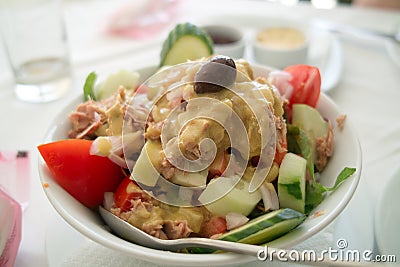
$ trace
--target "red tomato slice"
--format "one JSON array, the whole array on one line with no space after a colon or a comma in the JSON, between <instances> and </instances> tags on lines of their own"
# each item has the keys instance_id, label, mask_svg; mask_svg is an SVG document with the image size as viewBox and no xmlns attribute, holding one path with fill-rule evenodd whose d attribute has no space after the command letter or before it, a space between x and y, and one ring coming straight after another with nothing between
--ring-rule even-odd
<instances>
[{"instance_id":1,"label":"red tomato slice","mask_svg":"<svg viewBox=\"0 0 400 267\"><path fill-rule=\"evenodd\" d=\"M321 82L321 78L319 70L317 67L306 65L300 64L290 66L284 69L284 71L289 73L293 76L289 83L293 86L293 91L291 96L289 100L289 105L290 109L293 104L298 103L306 104L313 107L316 107L320 94Z\"/></svg>"},{"instance_id":2,"label":"red tomato slice","mask_svg":"<svg viewBox=\"0 0 400 267\"><path fill-rule=\"evenodd\" d=\"M132 206L131 200L134 199L139 199L139 198L145 201L149 200L150 198L134 181L130 179L130 176L126 176L118 186L114 193L114 201L116 206L121 209L121 211L125 212L130 210Z\"/></svg>"},{"instance_id":3,"label":"red tomato slice","mask_svg":"<svg viewBox=\"0 0 400 267\"><path fill-rule=\"evenodd\" d=\"M69 139L67 140L62 140L46 144L39 145L38 149L46 163L56 182L70 194L87 207L93 208L103 203L104 193L114 191L125 175L123 173L120 167L108 159L109 158L88 154L93 141L77 139Z\"/></svg>"}]
</instances>

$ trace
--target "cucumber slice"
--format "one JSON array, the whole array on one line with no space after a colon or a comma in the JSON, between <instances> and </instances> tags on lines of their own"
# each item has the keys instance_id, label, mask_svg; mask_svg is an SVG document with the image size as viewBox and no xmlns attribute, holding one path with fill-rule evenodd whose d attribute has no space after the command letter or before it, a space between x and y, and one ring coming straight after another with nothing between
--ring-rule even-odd
<instances>
[{"instance_id":1,"label":"cucumber slice","mask_svg":"<svg viewBox=\"0 0 400 267\"><path fill-rule=\"evenodd\" d=\"M221 236L217 239L222 240L251 244L263 244L281 236L285 234L296 227L304 221L306 217L305 215L294 210L286 208L267 213L249 221L249 222L242 226L226 233ZM210 253L216 251L205 248L195 248L190 251L196 253Z\"/></svg>"},{"instance_id":2,"label":"cucumber slice","mask_svg":"<svg viewBox=\"0 0 400 267\"><path fill-rule=\"evenodd\" d=\"M175 184L190 187L195 186L205 186L207 181L208 172L208 168L204 170L199 172L188 172L180 170L175 170L174 174L170 179L171 182Z\"/></svg>"},{"instance_id":3,"label":"cucumber slice","mask_svg":"<svg viewBox=\"0 0 400 267\"><path fill-rule=\"evenodd\" d=\"M281 208L290 208L300 212L304 214L305 202L305 193L306 173L306 169L307 161L302 157L292 153L287 153L283 159L279 170L278 181L278 195Z\"/></svg>"},{"instance_id":4,"label":"cucumber slice","mask_svg":"<svg viewBox=\"0 0 400 267\"><path fill-rule=\"evenodd\" d=\"M323 118L318 111L314 108L305 104L294 104L292 110L292 124L300 128L306 132L309 137L309 142L311 155L315 163L316 159L316 152L315 139L318 138L325 137L328 133L328 124Z\"/></svg>"},{"instance_id":5,"label":"cucumber slice","mask_svg":"<svg viewBox=\"0 0 400 267\"><path fill-rule=\"evenodd\" d=\"M255 207L262 197L260 192L256 191L251 193L248 191L249 185L246 181L241 180L235 185L235 177L220 177L215 179L211 180L207 187L199 197L199 201L203 204L207 204L205 206L212 214L224 216L231 212L239 213L247 217ZM223 196L216 200L209 203L212 200L217 196ZM225 194L225 191L232 187L232 190Z\"/></svg>"},{"instance_id":6,"label":"cucumber slice","mask_svg":"<svg viewBox=\"0 0 400 267\"><path fill-rule=\"evenodd\" d=\"M121 70L111 74L100 84L99 84L95 90L96 99L104 99L111 96L117 92L119 87L122 86L129 90L135 89L138 85L140 76L138 72L136 72L125 70Z\"/></svg>"},{"instance_id":7,"label":"cucumber slice","mask_svg":"<svg viewBox=\"0 0 400 267\"><path fill-rule=\"evenodd\" d=\"M188 60L193 60L209 56L213 54L213 43L209 35L201 28L197 26L190 23L184 23L182 24L177 24L175 28L169 33L168 38L164 42L162 47L161 56L160 66L169 65L174 65L185 62Z\"/></svg>"}]
</instances>

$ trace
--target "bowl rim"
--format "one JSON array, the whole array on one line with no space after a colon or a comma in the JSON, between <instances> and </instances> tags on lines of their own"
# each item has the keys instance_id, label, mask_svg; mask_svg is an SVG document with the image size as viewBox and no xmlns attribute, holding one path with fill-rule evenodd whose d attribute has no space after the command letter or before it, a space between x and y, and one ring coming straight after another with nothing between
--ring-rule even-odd
<instances>
[{"instance_id":1,"label":"bowl rim","mask_svg":"<svg viewBox=\"0 0 400 267\"><path fill-rule=\"evenodd\" d=\"M85 207L76 200L78 207L82 206L85 211L89 210L89 215L94 217L94 222L90 222L95 227L99 221L104 224L100 227L106 231L107 236L92 230L89 225L85 225L81 218L77 218L66 209L57 197L57 191L62 190L69 198L73 198L53 181L44 162L43 158L39 155L38 165L40 179L43 184L52 181L52 185L43 189L49 201L63 219L82 234L95 241L111 249L120 251L130 256L150 262L168 264L187 266L187 264L191 264L208 266L210 264L217 266L229 264L240 264L256 260L255 257L240 255L231 253L211 254L189 254L156 250L131 243L109 232L105 224L101 219L98 213ZM317 218L311 218L311 213L306 220L314 220L315 225L307 229L304 229L304 221L295 231L291 231L291 236L285 235L268 243L267 245L282 248L289 248L306 240L329 225L344 209L351 199L356 189L360 179L361 172L362 158L360 142L353 128L347 117L346 122L346 127L350 132L351 139L355 141L356 153L357 157L356 164L357 171L345 183L351 183L346 188L341 186L332 194L345 194L339 203L329 213ZM46 133L44 142L51 142L57 129L62 123L56 118L62 115L67 120L66 114L68 108L75 108L77 104L82 102L83 96L79 95L71 102L55 117ZM338 107L327 95L322 92L318 106L328 106L325 108L334 108L334 112L338 112ZM262 72L275 70L273 68L258 64L251 64L254 69L261 69ZM138 69L148 74L157 69L157 65ZM321 205L330 197L328 197L319 205Z\"/></svg>"}]
</instances>

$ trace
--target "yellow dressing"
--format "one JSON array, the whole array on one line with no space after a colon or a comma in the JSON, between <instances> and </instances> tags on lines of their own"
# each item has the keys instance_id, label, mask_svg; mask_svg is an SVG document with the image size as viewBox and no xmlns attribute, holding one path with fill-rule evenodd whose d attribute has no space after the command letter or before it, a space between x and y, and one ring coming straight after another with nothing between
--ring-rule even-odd
<instances>
[{"instance_id":1,"label":"yellow dressing","mask_svg":"<svg viewBox=\"0 0 400 267\"><path fill-rule=\"evenodd\" d=\"M305 35L301 31L294 28L288 27L270 27L272 28L267 28L261 31L257 35L257 40L262 46L273 49L292 49L297 48L301 46L305 43L306 39Z\"/></svg>"}]
</instances>

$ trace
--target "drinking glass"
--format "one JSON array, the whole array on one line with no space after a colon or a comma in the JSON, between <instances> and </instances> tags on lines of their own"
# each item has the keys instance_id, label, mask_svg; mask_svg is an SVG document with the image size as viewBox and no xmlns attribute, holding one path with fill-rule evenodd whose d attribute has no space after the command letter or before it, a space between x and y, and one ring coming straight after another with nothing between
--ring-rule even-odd
<instances>
[{"instance_id":1,"label":"drinking glass","mask_svg":"<svg viewBox=\"0 0 400 267\"><path fill-rule=\"evenodd\" d=\"M71 82L69 56L66 32L62 12L62 0L0 0L0 29L2 33L6 52L15 80L15 93L19 99L30 102L47 102L60 98L69 89Z\"/></svg>"}]
</instances>

